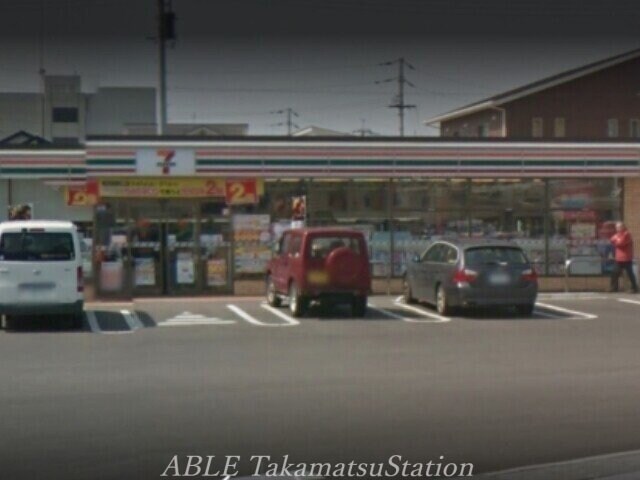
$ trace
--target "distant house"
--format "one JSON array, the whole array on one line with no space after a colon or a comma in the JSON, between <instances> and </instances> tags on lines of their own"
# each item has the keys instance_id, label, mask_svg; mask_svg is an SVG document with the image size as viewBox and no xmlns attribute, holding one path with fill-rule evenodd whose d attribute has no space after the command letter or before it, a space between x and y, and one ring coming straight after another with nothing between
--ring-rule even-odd
<instances>
[{"instance_id":1,"label":"distant house","mask_svg":"<svg viewBox=\"0 0 640 480\"><path fill-rule=\"evenodd\" d=\"M334 137L351 136L351 134L312 125L301 129L293 133L292 136L297 137Z\"/></svg>"},{"instance_id":2,"label":"distant house","mask_svg":"<svg viewBox=\"0 0 640 480\"><path fill-rule=\"evenodd\" d=\"M588 140L611 138L640 138L640 49L631 51L558 74L465 106L427 120L426 125L440 125L440 134L444 137L506 137L514 139L543 139L564 138Z\"/></svg>"},{"instance_id":3,"label":"distant house","mask_svg":"<svg viewBox=\"0 0 640 480\"><path fill-rule=\"evenodd\" d=\"M22 130L21 130L0 140L0 146L5 147L38 147L51 145L51 142L41 137Z\"/></svg>"},{"instance_id":4,"label":"distant house","mask_svg":"<svg viewBox=\"0 0 640 480\"><path fill-rule=\"evenodd\" d=\"M165 129L164 135L177 136L227 136L231 137L244 136L248 135L248 124L242 123L238 124L214 123L168 123ZM134 136L155 135L157 132L155 123L147 123L143 124L131 124L125 125L124 134Z\"/></svg>"}]
</instances>

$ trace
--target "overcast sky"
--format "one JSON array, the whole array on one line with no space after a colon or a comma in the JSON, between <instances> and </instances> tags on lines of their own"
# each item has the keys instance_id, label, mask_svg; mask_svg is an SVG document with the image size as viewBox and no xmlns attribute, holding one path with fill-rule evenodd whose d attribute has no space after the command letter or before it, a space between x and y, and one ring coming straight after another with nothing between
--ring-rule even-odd
<instances>
[{"instance_id":1,"label":"overcast sky","mask_svg":"<svg viewBox=\"0 0 640 480\"><path fill-rule=\"evenodd\" d=\"M406 115L406 135L428 135L438 133L421 125L424 119L522 84L605 57L640 47L640 10L635 1L536 0L173 0L178 38L168 57L169 121L247 122L252 134L281 134L285 128L271 125L283 119L268 112L290 106L301 114L296 121L302 127L312 124L348 132L364 127L389 136L398 132L397 111L386 107L394 99L396 83L374 83L396 76L396 69L378 64L403 56L417 68L406 75L417 88L407 88L406 101L418 107ZM0 91L36 91L39 87L37 74L42 43L45 70L53 74L79 73L83 78L83 90L90 91L99 86L155 86L157 81L157 53L151 37L155 34L156 0L0 0Z\"/></svg>"}]
</instances>

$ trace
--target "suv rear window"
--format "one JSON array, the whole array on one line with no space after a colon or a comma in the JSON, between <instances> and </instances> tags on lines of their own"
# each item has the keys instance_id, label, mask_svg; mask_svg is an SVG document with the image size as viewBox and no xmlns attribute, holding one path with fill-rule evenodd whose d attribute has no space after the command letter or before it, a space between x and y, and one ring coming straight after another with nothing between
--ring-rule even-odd
<instances>
[{"instance_id":1,"label":"suv rear window","mask_svg":"<svg viewBox=\"0 0 640 480\"><path fill-rule=\"evenodd\" d=\"M476 247L465 250L465 265L477 265L503 263L512 264L527 264L528 260L521 249L514 247Z\"/></svg>"},{"instance_id":2,"label":"suv rear window","mask_svg":"<svg viewBox=\"0 0 640 480\"><path fill-rule=\"evenodd\" d=\"M0 260L9 261L66 261L75 259L75 254L72 234L68 233L44 232L16 232L14 233L5 233L0 240Z\"/></svg>"},{"instance_id":3,"label":"suv rear window","mask_svg":"<svg viewBox=\"0 0 640 480\"><path fill-rule=\"evenodd\" d=\"M357 254L360 254L360 243L358 237L342 236L323 236L321 237L314 237L311 242L310 249L310 254L311 258L325 258L335 249L343 247L347 247Z\"/></svg>"}]
</instances>

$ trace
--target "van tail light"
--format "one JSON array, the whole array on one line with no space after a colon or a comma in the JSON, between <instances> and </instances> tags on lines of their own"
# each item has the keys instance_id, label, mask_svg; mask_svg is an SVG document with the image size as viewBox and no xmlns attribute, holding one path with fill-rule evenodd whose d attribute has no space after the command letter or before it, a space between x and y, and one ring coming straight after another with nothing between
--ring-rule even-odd
<instances>
[{"instance_id":1,"label":"van tail light","mask_svg":"<svg viewBox=\"0 0 640 480\"><path fill-rule=\"evenodd\" d=\"M537 282L538 278L537 272L534 268L530 268L525 270L524 270L521 275L523 280L530 282Z\"/></svg>"},{"instance_id":2,"label":"van tail light","mask_svg":"<svg viewBox=\"0 0 640 480\"><path fill-rule=\"evenodd\" d=\"M468 269L458 269L454 274L452 279L454 283L471 283L477 279L478 273L472 270Z\"/></svg>"},{"instance_id":3,"label":"van tail light","mask_svg":"<svg viewBox=\"0 0 640 480\"><path fill-rule=\"evenodd\" d=\"M84 281L83 270L82 266L78 266L77 269L77 292L83 292L84 290Z\"/></svg>"}]
</instances>

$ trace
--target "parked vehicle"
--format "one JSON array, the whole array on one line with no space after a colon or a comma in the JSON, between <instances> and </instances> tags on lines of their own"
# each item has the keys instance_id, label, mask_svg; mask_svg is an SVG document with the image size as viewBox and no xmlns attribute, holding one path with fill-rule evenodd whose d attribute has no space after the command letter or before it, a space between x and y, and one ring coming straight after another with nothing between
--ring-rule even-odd
<instances>
[{"instance_id":1,"label":"parked vehicle","mask_svg":"<svg viewBox=\"0 0 640 480\"><path fill-rule=\"evenodd\" d=\"M267 299L269 304L276 307L281 305L282 299L288 298L291 313L295 316L303 315L312 299L333 304L346 303L351 305L353 315L360 317L365 316L367 305L367 297L371 291L371 279L368 254L363 234L359 231L327 228L306 228L285 231L275 247L274 256L268 265L266 281Z\"/></svg>"},{"instance_id":2,"label":"parked vehicle","mask_svg":"<svg viewBox=\"0 0 640 480\"><path fill-rule=\"evenodd\" d=\"M514 243L476 240L472 239L461 239L450 241L436 241L420 257L415 257L409 265L404 281L404 298L407 303L419 301L435 304L437 311L444 315L450 314L457 307L494 306L514 306L520 314L529 315L533 312L538 289L536 272L521 248Z\"/></svg>"},{"instance_id":3,"label":"parked vehicle","mask_svg":"<svg viewBox=\"0 0 640 480\"><path fill-rule=\"evenodd\" d=\"M83 300L83 282L82 259L79 237L76 228L71 222L53 221L11 221L0 223L0 314L13 318L26 315L45 314L72 314L77 325L82 323Z\"/></svg>"}]
</instances>

